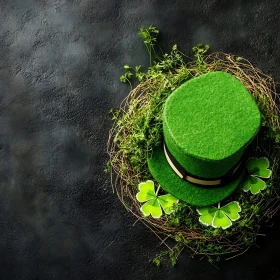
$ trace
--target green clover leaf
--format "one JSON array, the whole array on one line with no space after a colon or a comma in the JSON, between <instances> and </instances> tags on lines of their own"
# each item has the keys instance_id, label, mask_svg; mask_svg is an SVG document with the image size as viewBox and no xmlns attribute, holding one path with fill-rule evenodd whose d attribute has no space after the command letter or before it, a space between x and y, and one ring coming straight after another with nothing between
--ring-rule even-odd
<instances>
[{"instance_id":1,"label":"green clover leaf","mask_svg":"<svg viewBox=\"0 0 280 280\"><path fill-rule=\"evenodd\" d=\"M198 207L197 211L201 216L199 217L199 221L203 224L207 226L211 226L215 228L221 227L222 229L226 229L230 227L232 225L232 221L237 221L240 217L239 213L241 210L241 208L238 202L234 201L232 201L226 205L221 208L219 203L218 208L211 206L199 208Z\"/></svg>"},{"instance_id":2,"label":"green clover leaf","mask_svg":"<svg viewBox=\"0 0 280 280\"><path fill-rule=\"evenodd\" d=\"M263 157L262 157L258 159L256 158L249 158L246 164L249 175L245 180L243 184L242 188L246 193L250 190L253 195L258 194L262 189L263 191L266 187L266 183L261 179L259 178L268 178L271 176L272 172L269 168L269 162L267 158Z\"/></svg>"},{"instance_id":3,"label":"green clover leaf","mask_svg":"<svg viewBox=\"0 0 280 280\"><path fill-rule=\"evenodd\" d=\"M154 218L160 218L162 215L162 208L166 214L169 214L173 212L173 208L172 207L174 203L178 203L178 199L169 194L159 196L157 195L159 188L158 189L156 193L155 192L154 186L154 182L150 180L147 181L142 183L138 184L139 191L136 196L137 200L140 202L146 202L140 209L142 213L143 213L145 217L150 215Z\"/></svg>"}]
</instances>

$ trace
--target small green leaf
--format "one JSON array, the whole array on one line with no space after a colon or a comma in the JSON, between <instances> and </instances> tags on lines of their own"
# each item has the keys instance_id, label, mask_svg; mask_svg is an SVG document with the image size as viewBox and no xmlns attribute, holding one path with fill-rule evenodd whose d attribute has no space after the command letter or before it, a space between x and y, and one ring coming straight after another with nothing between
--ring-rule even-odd
<instances>
[{"instance_id":1,"label":"small green leaf","mask_svg":"<svg viewBox=\"0 0 280 280\"><path fill-rule=\"evenodd\" d=\"M240 218L239 212L241 211L241 208L238 202L234 201L233 201L222 207L221 209L232 221L236 221L237 220Z\"/></svg>"},{"instance_id":2,"label":"small green leaf","mask_svg":"<svg viewBox=\"0 0 280 280\"><path fill-rule=\"evenodd\" d=\"M212 226L215 228L222 227L222 229L226 229L232 225L232 223L229 217L228 218L222 210L223 209L220 209L216 211L214 218L212 222Z\"/></svg>"},{"instance_id":3,"label":"small green leaf","mask_svg":"<svg viewBox=\"0 0 280 280\"><path fill-rule=\"evenodd\" d=\"M250 177L248 177L244 182L242 186L242 189L246 192L248 192L250 189L251 188Z\"/></svg>"},{"instance_id":4,"label":"small green leaf","mask_svg":"<svg viewBox=\"0 0 280 280\"><path fill-rule=\"evenodd\" d=\"M170 194L166 194L158 197L158 200L163 209L166 214L169 214L173 212L173 205L174 203L178 203L178 199L174 197Z\"/></svg>"},{"instance_id":5,"label":"small green leaf","mask_svg":"<svg viewBox=\"0 0 280 280\"><path fill-rule=\"evenodd\" d=\"M140 209L143 212L144 216L149 216L151 214L153 218L160 218L162 214L162 211L157 198L156 197L146 202Z\"/></svg>"},{"instance_id":6,"label":"small green leaf","mask_svg":"<svg viewBox=\"0 0 280 280\"><path fill-rule=\"evenodd\" d=\"M136 195L136 197L139 202L146 202L140 209L144 215L144 216L148 216L150 215L154 218L160 218L162 214L162 209L164 210L165 214L169 214L173 212L173 205L174 203L178 203L178 199L169 194L159 196L157 195L158 191L155 194L154 183L154 182L150 180L147 181L139 184L138 187L139 191Z\"/></svg>"},{"instance_id":7,"label":"small green leaf","mask_svg":"<svg viewBox=\"0 0 280 280\"><path fill-rule=\"evenodd\" d=\"M243 184L242 189L246 192L250 190L253 195L258 194L258 193L266 188L266 183L261 179L259 178L268 178L271 176L272 172L269 168L269 162L267 158L263 157L262 157L258 159L256 158L249 158L246 164L248 171L249 175L245 180Z\"/></svg>"},{"instance_id":8,"label":"small green leaf","mask_svg":"<svg viewBox=\"0 0 280 280\"><path fill-rule=\"evenodd\" d=\"M140 183L138 186L138 188L140 192L137 193L136 197L139 202L143 202L147 201L156 197L154 189L154 182L150 180L147 181L143 183Z\"/></svg>"},{"instance_id":9,"label":"small green leaf","mask_svg":"<svg viewBox=\"0 0 280 280\"><path fill-rule=\"evenodd\" d=\"M211 225L214 217L217 210L217 208L212 206L213 207L205 207L197 209L197 212L201 215L199 219L199 221L203 224L207 226Z\"/></svg>"},{"instance_id":10,"label":"small green leaf","mask_svg":"<svg viewBox=\"0 0 280 280\"><path fill-rule=\"evenodd\" d=\"M246 192L250 190L253 195L258 194L260 191L265 189L266 187L266 183L261 179L253 176L249 176L245 181L243 184L243 190Z\"/></svg>"},{"instance_id":11,"label":"small green leaf","mask_svg":"<svg viewBox=\"0 0 280 280\"><path fill-rule=\"evenodd\" d=\"M201 216L199 217L199 221L203 224L207 226L211 226L215 228L221 227L222 229L226 229L232 225L232 221L237 221L240 217L239 213L241 210L241 208L238 202L234 201L232 202L231 202L219 209L213 206L205 207L197 209L197 211Z\"/></svg>"},{"instance_id":12,"label":"small green leaf","mask_svg":"<svg viewBox=\"0 0 280 280\"><path fill-rule=\"evenodd\" d=\"M271 175L272 171L268 169L269 167L269 162L267 158L263 157L262 157L258 159L256 158L250 158L247 162L247 166L249 174L263 178L269 178Z\"/></svg>"}]
</instances>

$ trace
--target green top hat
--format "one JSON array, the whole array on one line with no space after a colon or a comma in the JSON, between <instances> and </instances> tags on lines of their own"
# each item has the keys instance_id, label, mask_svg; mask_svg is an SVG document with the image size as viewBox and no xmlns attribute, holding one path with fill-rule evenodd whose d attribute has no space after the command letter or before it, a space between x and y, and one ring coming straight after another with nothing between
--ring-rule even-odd
<instances>
[{"instance_id":1,"label":"green top hat","mask_svg":"<svg viewBox=\"0 0 280 280\"><path fill-rule=\"evenodd\" d=\"M163 122L164 144L153 151L152 157L148 159L149 170L162 188L176 197L190 204L197 206L207 206L218 202L228 197L242 182L244 171L243 164L246 160L246 150L258 132L260 125L260 114L257 106L251 95L238 79L225 72L210 72L188 81L173 92L166 101L163 114Z\"/></svg>"}]
</instances>

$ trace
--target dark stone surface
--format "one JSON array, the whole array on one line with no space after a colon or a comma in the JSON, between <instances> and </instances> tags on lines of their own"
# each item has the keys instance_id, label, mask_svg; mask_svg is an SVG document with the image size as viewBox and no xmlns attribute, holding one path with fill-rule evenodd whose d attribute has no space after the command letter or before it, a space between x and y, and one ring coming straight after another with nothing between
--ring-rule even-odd
<instances>
[{"instance_id":1,"label":"dark stone surface","mask_svg":"<svg viewBox=\"0 0 280 280\"><path fill-rule=\"evenodd\" d=\"M112 124L108 114L109 108L117 108L128 93L127 87L119 83L123 64L147 65L148 59L145 49L137 34L139 26L153 24L161 30L160 44L167 52L175 42L182 51L189 54L192 46L198 43L209 43L214 51L230 52L244 57L279 81L280 47L280 5L278 0L263 1L231 0L154 1L116 0L0 0L0 233L0 279L258 279L280 279L279 263L278 259L280 226L279 218L275 218L273 228L262 229L268 237L260 237L258 241L260 248L254 248L239 258L219 264L220 270L206 262L190 259L185 252L176 267L163 266L160 270L148 262L161 250L157 238L132 216L127 213L112 191L108 176L102 172L107 159L106 146L108 131Z\"/></svg>"}]
</instances>

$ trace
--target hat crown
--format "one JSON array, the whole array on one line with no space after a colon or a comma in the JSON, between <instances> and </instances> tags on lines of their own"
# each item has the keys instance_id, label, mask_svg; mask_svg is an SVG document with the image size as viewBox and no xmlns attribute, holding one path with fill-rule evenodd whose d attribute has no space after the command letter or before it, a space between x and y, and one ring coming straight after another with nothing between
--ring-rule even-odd
<instances>
[{"instance_id":1,"label":"hat crown","mask_svg":"<svg viewBox=\"0 0 280 280\"><path fill-rule=\"evenodd\" d=\"M230 168L236 164L249 144L257 133L260 126L260 114L257 106L251 95L242 83L236 78L225 72L209 72L185 83L172 93L168 98L165 104L163 116L163 124L164 138L169 150L180 164L191 173L195 175L213 178L226 174Z\"/></svg>"}]
</instances>

